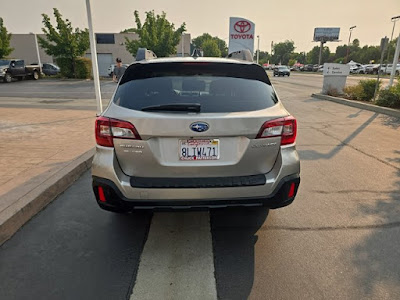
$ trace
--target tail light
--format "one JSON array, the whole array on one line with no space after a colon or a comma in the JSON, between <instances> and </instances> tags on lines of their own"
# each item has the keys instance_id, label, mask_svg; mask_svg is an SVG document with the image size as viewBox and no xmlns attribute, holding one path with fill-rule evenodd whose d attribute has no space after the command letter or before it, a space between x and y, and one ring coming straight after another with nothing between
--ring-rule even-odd
<instances>
[{"instance_id":1,"label":"tail light","mask_svg":"<svg viewBox=\"0 0 400 300\"><path fill-rule=\"evenodd\" d=\"M265 122L262 126L256 138L258 139L263 138L277 137L281 136L281 145L286 145L295 143L297 132L297 124L296 119L292 116L287 117L281 118Z\"/></svg>"},{"instance_id":2,"label":"tail light","mask_svg":"<svg viewBox=\"0 0 400 300\"><path fill-rule=\"evenodd\" d=\"M141 139L136 129L132 124L128 122L110 118L104 117L98 117L96 120L95 128L96 142L98 145L108 147L114 147L113 138L132 139L139 140Z\"/></svg>"}]
</instances>

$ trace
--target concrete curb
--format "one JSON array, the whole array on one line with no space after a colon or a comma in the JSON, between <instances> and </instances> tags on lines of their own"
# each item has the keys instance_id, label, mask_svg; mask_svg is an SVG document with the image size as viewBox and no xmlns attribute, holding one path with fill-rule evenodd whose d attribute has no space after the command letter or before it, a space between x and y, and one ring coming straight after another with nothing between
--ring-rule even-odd
<instances>
[{"instance_id":1,"label":"concrete curb","mask_svg":"<svg viewBox=\"0 0 400 300\"><path fill-rule=\"evenodd\" d=\"M378 106L373 104L365 103L358 101L350 100L342 98L319 94L312 94L311 97L319 99L331 101L342 104L354 107L371 111L383 114L389 115L395 117L400 118L400 110L389 108Z\"/></svg>"},{"instance_id":2,"label":"concrete curb","mask_svg":"<svg viewBox=\"0 0 400 300\"><path fill-rule=\"evenodd\" d=\"M27 222L44 208L71 185L86 171L91 167L93 157L94 153L94 149L92 149L73 160L68 164L59 170L51 177L46 179L38 186L30 191L22 197L18 199L10 206L0 213L0 245L1 245L10 238Z\"/></svg>"}]
</instances>

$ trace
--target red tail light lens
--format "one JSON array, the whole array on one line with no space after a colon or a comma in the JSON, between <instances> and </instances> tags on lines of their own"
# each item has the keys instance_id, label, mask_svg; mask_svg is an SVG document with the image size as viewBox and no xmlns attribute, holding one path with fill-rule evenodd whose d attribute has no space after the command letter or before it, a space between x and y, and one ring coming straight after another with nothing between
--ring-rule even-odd
<instances>
[{"instance_id":1,"label":"red tail light lens","mask_svg":"<svg viewBox=\"0 0 400 300\"><path fill-rule=\"evenodd\" d=\"M115 119L111 119L106 117L98 117L96 120L95 128L96 142L98 145L108 147L114 147L113 138L134 139L139 140L141 139L136 129L132 124L128 122Z\"/></svg>"},{"instance_id":2,"label":"red tail light lens","mask_svg":"<svg viewBox=\"0 0 400 300\"><path fill-rule=\"evenodd\" d=\"M295 190L295 183L291 183L290 188L288 194L288 198L292 198L294 196Z\"/></svg>"},{"instance_id":3,"label":"red tail light lens","mask_svg":"<svg viewBox=\"0 0 400 300\"><path fill-rule=\"evenodd\" d=\"M106 200L104 192L103 187L99 186L98 188L99 200L102 202L106 202Z\"/></svg>"},{"instance_id":4,"label":"red tail light lens","mask_svg":"<svg viewBox=\"0 0 400 300\"><path fill-rule=\"evenodd\" d=\"M296 120L292 115L287 117L281 118L265 122L262 126L256 138L258 139L260 138L281 137L281 145L286 145L295 143L296 139L297 131L297 124Z\"/></svg>"}]
</instances>

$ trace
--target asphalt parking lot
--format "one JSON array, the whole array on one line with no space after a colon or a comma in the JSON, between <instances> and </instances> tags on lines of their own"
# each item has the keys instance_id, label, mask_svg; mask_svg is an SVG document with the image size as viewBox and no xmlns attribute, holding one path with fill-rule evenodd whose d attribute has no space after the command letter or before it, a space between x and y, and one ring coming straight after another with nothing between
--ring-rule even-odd
<instances>
[{"instance_id":1,"label":"asphalt parking lot","mask_svg":"<svg viewBox=\"0 0 400 300\"><path fill-rule=\"evenodd\" d=\"M100 210L96 205L91 189L90 172L86 173L66 191L22 228L15 236L0 247L0 299L159 299L160 294L171 299L400 299L400 154L400 120L395 118L309 97L311 93L320 92L323 76L294 74L290 77L271 78L284 106L298 119L299 129L297 147L301 160L301 186L294 204L280 210L250 209L222 209L194 212L142 213L126 216L117 215ZM91 98L90 82L22 81L0 86L0 105L36 105L62 108L66 105L82 105ZM37 99L54 98L44 91L62 94L73 102L37 103ZM102 82L103 97L111 96L114 87L112 82ZM15 92L15 104L11 95L13 87L20 87Z\"/></svg>"},{"instance_id":2,"label":"asphalt parking lot","mask_svg":"<svg viewBox=\"0 0 400 300\"><path fill-rule=\"evenodd\" d=\"M32 80L14 81L11 83L0 82L0 97L34 98L57 99L94 99L95 97L94 86L93 81L87 80L68 80L46 79L41 79L37 81ZM110 99L115 89L116 84L110 80L101 80L101 87L102 97L105 98Z\"/></svg>"}]
</instances>

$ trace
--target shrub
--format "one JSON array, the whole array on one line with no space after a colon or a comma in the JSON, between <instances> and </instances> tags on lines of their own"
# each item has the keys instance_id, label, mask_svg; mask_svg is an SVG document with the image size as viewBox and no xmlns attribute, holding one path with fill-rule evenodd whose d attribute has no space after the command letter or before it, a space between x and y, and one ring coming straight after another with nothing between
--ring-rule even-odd
<instances>
[{"instance_id":1,"label":"shrub","mask_svg":"<svg viewBox=\"0 0 400 300\"><path fill-rule=\"evenodd\" d=\"M75 61L75 78L84 79L89 79L91 78L92 64L91 59L83 57L78 57Z\"/></svg>"},{"instance_id":2,"label":"shrub","mask_svg":"<svg viewBox=\"0 0 400 300\"><path fill-rule=\"evenodd\" d=\"M74 73L72 60L73 59L60 57L56 59L56 63L60 68L60 75L63 77L69 78L73 78L74 77Z\"/></svg>"},{"instance_id":3,"label":"shrub","mask_svg":"<svg viewBox=\"0 0 400 300\"><path fill-rule=\"evenodd\" d=\"M72 78L87 79L91 78L91 67L92 69L91 60L88 58L83 57L79 57L75 59L75 63L71 58L58 58L56 59L56 63L60 68L60 73L61 77L68 78Z\"/></svg>"},{"instance_id":4,"label":"shrub","mask_svg":"<svg viewBox=\"0 0 400 300\"><path fill-rule=\"evenodd\" d=\"M363 89L361 85L359 84L358 84L354 86L346 86L343 91L344 91L345 97L352 100L362 100L363 94Z\"/></svg>"},{"instance_id":5,"label":"shrub","mask_svg":"<svg viewBox=\"0 0 400 300\"><path fill-rule=\"evenodd\" d=\"M360 100L369 101L374 98L375 89L377 81L378 80L372 79L369 79L365 80L360 80L359 85L361 85L363 92ZM378 90L379 89L381 82L379 82L378 86Z\"/></svg>"},{"instance_id":6,"label":"shrub","mask_svg":"<svg viewBox=\"0 0 400 300\"><path fill-rule=\"evenodd\" d=\"M399 81L396 85L388 89L381 90L379 94L377 101L376 99L376 104L380 106L383 106L391 108L400 108L400 83Z\"/></svg>"}]
</instances>

